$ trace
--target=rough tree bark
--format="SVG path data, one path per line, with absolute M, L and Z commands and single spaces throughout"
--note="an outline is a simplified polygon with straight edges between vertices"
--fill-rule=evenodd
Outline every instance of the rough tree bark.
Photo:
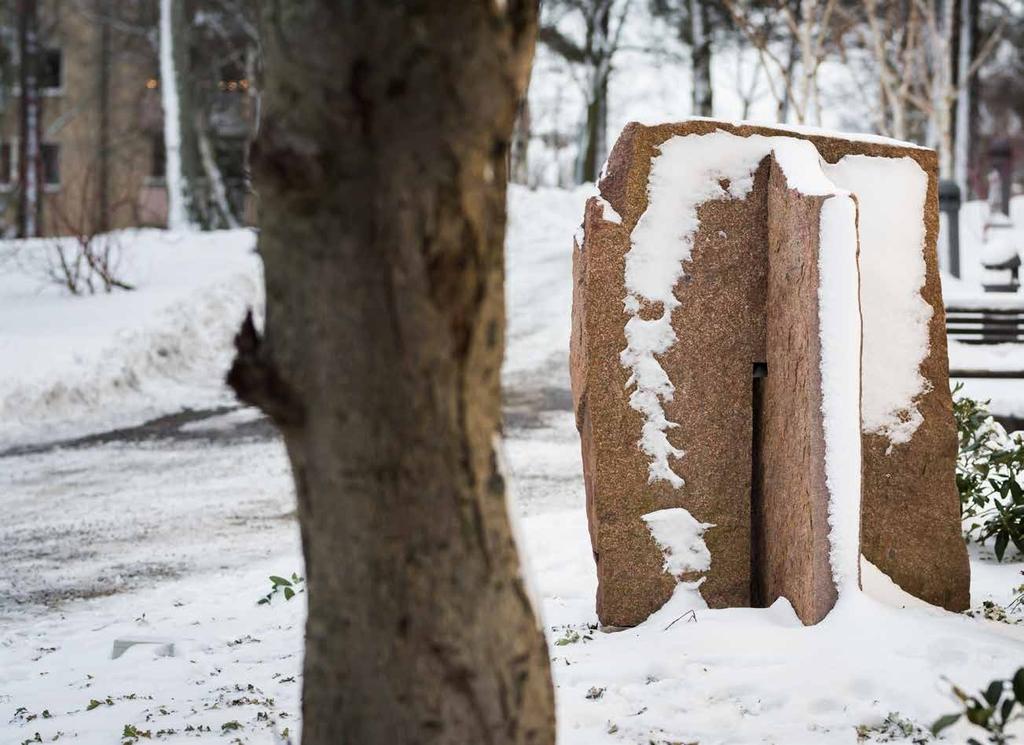
M 294 474 L 309 590 L 303 704 L 305 745 L 432 743 L 553 743 L 553 698 L 546 646 L 524 585 L 507 507 L 500 458 L 500 372 L 504 343 L 503 255 L 506 151 L 531 61 L 536 27 L 536 1 L 450 3 L 445 0 L 368 3 L 327 0 L 263 0 L 266 68 L 264 124 L 254 154 L 267 292 L 267 322 L 262 339 L 247 322 L 237 338 L 238 355 L 228 379 L 242 399 L 261 406 L 282 429 Z

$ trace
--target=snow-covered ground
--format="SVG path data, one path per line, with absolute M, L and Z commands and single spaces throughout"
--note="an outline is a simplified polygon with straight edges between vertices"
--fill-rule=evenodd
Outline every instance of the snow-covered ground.
M 48 277 L 57 255 L 50 239 L 0 243 L 0 449 L 18 442 L 54 439 L 137 421 L 177 410 L 183 405 L 213 406 L 232 402 L 220 380 L 231 358 L 231 340 L 247 307 L 261 305 L 262 269 L 254 250 L 255 236 L 249 229 L 185 235 L 151 229 L 114 233 L 114 253 L 119 259 L 118 276 L 139 290 L 71 297 Z
M 304 595 L 257 604 L 270 590 L 269 576 L 303 572 L 284 450 L 265 421 L 250 409 L 235 408 L 220 382 L 230 356 L 230 338 L 247 304 L 258 303 L 259 272 L 247 233 L 222 233 L 190 238 L 149 232 L 124 248 L 138 291 L 87 298 L 64 298 L 27 270 L 26 248 L 0 274 L 0 451 L 0 593 L 0 743 L 71 741 L 95 744 L 134 742 L 133 727 L 159 742 L 185 743 L 200 739 L 253 743 L 298 742 Z M 883 728 L 889 714 L 923 728 L 955 707 L 944 678 L 975 688 L 1024 664 L 1024 628 L 937 611 L 907 597 L 869 566 L 863 567 L 866 592 L 848 595 L 823 624 L 804 628 L 784 601 L 768 609 L 690 610 L 682 593 L 640 628 L 610 633 L 596 629 L 595 576 L 586 529 L 583 484 L 567 374 L 572 240 L 587 192 L 511 190 L 508 254 L 507 454 L 511 484 L 548 631 L 562 745 L 614 743 L 855 743 L 858 726 Z M 1024 563 L 997 564 L 988 550 L 972 547 L 973 601 L 1009 602 Z M 877 741 L 923 741 L 893 725 Z M 115 640 L 149 641 L 110 659 Z M 948 732 L 946 742 L 965 742 L 969 730 L 962 723 Z

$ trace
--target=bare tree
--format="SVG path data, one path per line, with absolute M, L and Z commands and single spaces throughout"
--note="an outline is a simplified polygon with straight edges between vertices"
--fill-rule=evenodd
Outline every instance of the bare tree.
M 957 56 L 953 52 L 954 31 L 959 24 L 954 0 L 913 0 L 906 4 L 863 0 L 864 23 L 856 27 L 864 47 L 871 52 L 873 67 L 877 72 L 879 95 L 876 111 L 876 127 L 879 132 L 901 139 L 916 137 L 938 150 L 941 176 L 948 179 L 954 177 L 954 111 L 961 96 L 965 95 L 971 80 L 992 52 L 1001 37 L 1008 13 L 1004 15 L 973 56 L 967 44 Z M 915 119 L 925 124 L 922 132 L 916 132 L 911 128 Z
M 741 119 L 749 119 L 751 108 L 755 100 L 762 91 L 761 79 L 764 71 L 761 65 L 753 66 L 749 73 L 745 70 L 745 48 L 741 45 L 735 45 L 735 66 L 734 89 L 742 105 L 741 114 Z M 786 121 L 785 111 L 780 111 L 779 116 L 779 121 Z
M 242 399 L 264 408 L 283 433 L 294 475 L 309 586 L 303 701 L 304 745 L 375 744 L 550 745 L 554 740 L 552 691 L 546 646 L 525 587 L 510 524 L 501 461 L 500 371 L 504 347 L 503 244 L 505 227 L 506 155 L 516 109 L 526 83 L 536 31 L 536 2 L 490 2 L 340 3 L 335 0 L 264 0 L 265 113 L 254 159 L 255 179 L 261 194 L 261 251 L 267 284 L 267 322 L 262 339 L 249 319 L 237 337 L 238 355 L 228 379 Z
M 164 120 L 164 140 L 168 210 L 167 227 L 171 229 L 186 229 L 200 224 L 200 202 L 196 193 L 199 167 L 198 148 L 192 103 L 192 93 L 188 84 L 190 20 L 185 3 L 172 0 L 159 0 L 160 86 Z
M 248 192 L 248 149 L 259 128 L 260 110 L 259 84 L 261 57 L 256 8 L 253 0 L 203 0 L 196 2 L 191 31 L 191 51 L 188 75 L 194 118 L 191 123 L 195 130 L 202 181 L 199 212 L 204 226 L 236 228 L 243 220 L 245 196 Z
M 836 12 L 839 0 L 778 0 L 774 3 L 756 4 L 748 0 L 722 0 L 734 22 L 757 52 L 770 93 L 777 103 L 780 121 L 788 121 L 791 112 L 799 124 L 813 120 L 820 124 L 821 107 L 818 74 L 821 66 L 845 31 Z M 780 19 L 782 23 L 781 35 L 774 19 Z M 780 56 L 780 45 L 786 48 L 786 56 Z
M 107 232 L 109 211 L 130 205 L 133 200 L 129 192 L 112 199 L 110 193 L 98 188 L 95 184 L 105 176 L 103 172 L 102 153 L 97 153 L 96 157 L 82 170 L 81 183 L 53 195 L 49 203 L 49 211 L 57 237 L 50 240 L 46 273 L 49 280 L 64 287 L 70 294 L 77 295 L 135 289 L 122 276 L 120 270 L 121 247 L 118 234 Z
M 712 67 L 714 27 L 721 27 L 728 19 L 728 15 L 724 13 L 719 0 L 650 0 L 650 8 L 652 13 L 663 18 L 675 27 L 678 38 L 690 48 L 691 92 L 691 113 L 698 116 L 713 116 L 713 90 L 711 74 Z
M 631 0 L 555 0 L 544 7 L 552 7 L 552 12 L 540 29 L 539 39 L 545 45 L 581 70 L 584 78 L 579 82 L 586 101 L 586 114 L 577 159 L 576 182 L 595 181 L 608 154 L 607 132 L 608 88 L 614 58 L 620 46 L 622 32 L 631 4 Z M 583 39 L 573 39 L 558 28 L 558 19 L 566 13 L 576 13 L 583 21 Z
M 712 39 L 709 14 L 709 4 L 707 0 L 688 0 L 690 21 L 690 32 L 692 64 L 692 111 L 695 115 L 713 116 L 713 91 L 711 75 L 712 51 Z
M 19 115 L 18 169 L 18 185 L 19 193 L 18 212 L 19 236 L 29 238 L 38 234 L 42 217 L 41 182 L 41 145 L 40 141 L 42 118 L 38 71 L 40 49 L 39 38 L 39 13 L 38 0 L 19 0 L 18 15 Z

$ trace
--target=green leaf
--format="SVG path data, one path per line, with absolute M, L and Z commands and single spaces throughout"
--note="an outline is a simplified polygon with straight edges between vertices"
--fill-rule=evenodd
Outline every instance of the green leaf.
M 993 713 L 993 709 L 983 707 L 976 703 L 973 703 L 968 706 L 966 713 L 967 719 L 972 723 L 979 726 L 987 727 L 990 719 Z
M 290 600 L 295 594 L 295 592 L 290 585 L 284 589 L 284 596 L 286 600 Z
M 292 582 L 285 578 L 278 576 L 270 576 L 271 581 L 275 587 L 280 586 L 285 586 L 289 587 L 292 586 Z
M 1008 697 L 1003 703 L 1001 707 L 1000 714 L 1001 722 L 1006 723 L 1009 719 L 1010 714 L 1016 702 L 1013 697 Z
M 996 538 L 994 549 L 998 561 L 1002 561 L 1009 541 L 1009 537 L 1007 533 L 1001 531 Z
M 931 731 L 933 735 L 938 736 L 941 731 L 949 727 L 959 720 L 961 716 L 961 713 L 955 713 L 942 716 L 931 725 Z
M 1011 495 L 1016 502 L 1024 501 L 1024 491 L 1016 480 L 1011 478 L 1008 482 Z
M 999 702 L 1002 696 L 1004 686 L 1004 682 L 1001 680 L 995 680 L 990 683 L 983 695 L 990 706 L 994 708 Z
M 1024 703 L 1024 668 L 1020 668 L 1015 674 L 1012 679 L 1012 687 L 1015 697 L 1019 702 Z

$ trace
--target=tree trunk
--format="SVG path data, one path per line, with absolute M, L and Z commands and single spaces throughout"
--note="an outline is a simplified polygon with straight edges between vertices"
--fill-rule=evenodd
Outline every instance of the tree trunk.
M 613 3 L 609 0 L 595 3 L 595 12 L 588 16 L 586 56 L 589 66 L 589 89 L 587 93 L 587 108 L 582 140 L 576 162 L 576 183 L 596 182 L 608 152 L 607 141 L 608 86 L 613 52 L 610 31 L 611 11 Z
M 511 182 L 522 185 L 528 184 L 529 178 L 529 146 L 531 134 L 531 120 L 528 94 L 524 93 L 518 105 L 511 145 L 509 151 L 509 174 Z
M 798 35 L 789 33 L 787 52 L 786 67 L 783 73 L 782 89 L 780 99 L 777 103 L 777 122 L 786 123 L 789 118 L 796 66 L 800 57 L 800 49 Z M 767 70 L 768 75 L 772 73 Z
M 266 112 L 253 160 L 261 200 L 259 249 L 265 264 L 268 321 L 262 340 L 248 322 L 237 337 L 238 355 L 228 379 L 242 399 L 261 406 L 282 430 L 294 474 L 309 589 L 303 700 L 303 745 L 553 744 L 553 700 L 547 648 L 520 571 L 500 464 L 500 371 L 504 347 L 503 246 L 505 227 L 506 151 L 531 60 L 537 22 L 536 2 L 449 3 L 445 0 L 393 3 L 357 3 L 332 0 L 264 0 Z
M 938 151 L 940 179 L 954 179 L 954 160 L 953 145 L 954 141 L 953 116 L 955 102 L 955 61 L 953 57 L 951 41 L 952 32 L 955 27 L 955 0 L 939 0 L 936 5 L 938 33 L 933 35 L 931 49 L 935 68 L 932 85 L 932 110 L 929 122 L 930 142 Z
M 99 42 L 97 85 L 98 126 L 97 139 L 97 194 L 96 213 L 93 228 L 96 232 L 106 232 L 110 230 L 111 220 L 110 177 L 111 144 L 110 137 L 110 107 L 112 51 L 111 44 L 111 13 L 110 0 L 97 0 L 96 5 Z
M 972 33 L 976 11 L 975 0 L 959 0 L 957 32 L 954 38 L 954 54 L 956 58 L 956 88 L 958 93 L 954 115 L 955 120 L 954 151 L 954 175 L 964 200 L 969 199 L 968 182 L 969 159 L 971 148 L 971 133 L 970 119 L 972 91 L 970 70 L 974 47 Z
M 192 229 L 202 223 L 204 201 L 198 191 L 199 156 L 192 115 L 192 97 L 189 84 L 189 46 L 188 31 L 190 23 L 185 2 L 178 0 L 160 0 L 160 67 L 166 161 L 166 182 L 168 197 L 168 228 L 178 230 Z
M 41 189 L 41 111 L 37 69 L 39 53 L 38 26 L 38 0 L 20 0 L 18 9 L 19 83 L 20 89 L 18 167 L 19 200 L 18 205 L 18 233 L 20 237 L 33 237 L 39 234 L 42 218 Z
M 712 49 L 707 0 L 689 0 L 689 17 L 691 24 L 691 35 L 692 79 L 692 111 L 694 115 L 708 117 L 713 116 L 713 107 L 711 75 Z
M 589 97 L 582 149 L 579 156 L 576 177 L 577 183 L 596 182 L 607 154 L 607 99 L 608 77 L 599 65 L 593 72 L 593 80 Z
M 217 164 L 213 145 L 211 141 L 208 119 L 197 110 L 194 126 L 194 130 L 204 177 L 209 197 L 207 227 L 232 229 L 239 228 L 239 222 L 232 210 L 222 172 Z

